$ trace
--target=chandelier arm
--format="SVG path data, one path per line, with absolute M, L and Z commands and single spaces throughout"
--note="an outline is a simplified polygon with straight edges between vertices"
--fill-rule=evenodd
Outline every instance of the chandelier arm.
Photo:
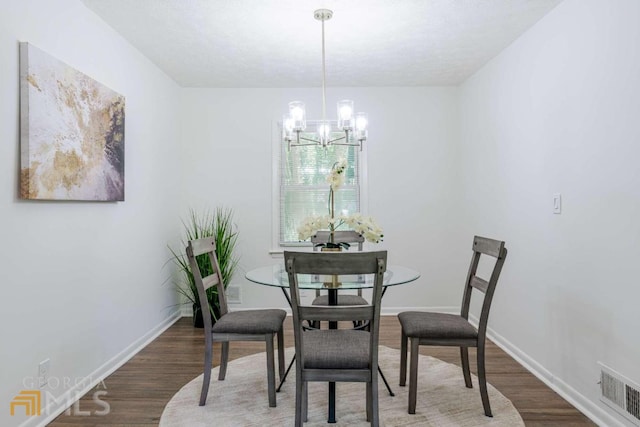
M 291 146 L 316 146 L 320 144 L 320 142 L 315 142 L 311 143 L 292 143 Z
M 344 136 L 343 136 L 327 141 L 328 144 L 336 144 L 336 140 L 337 141 L 345 140 L 347 138 Z
M 302 140 L 312 142 L 316 144 L 320 144 L 321 142 L 321 141 L 317 139 L 309 138 L 302 136 L 301 135 L 299 139 Z M 310 145 L 312 144 L 307 144 Z
M 361 145 L 357 143 L 348 143 L 332 142 L 331 145 L 348 146 L 352 146 L 356 147 Z

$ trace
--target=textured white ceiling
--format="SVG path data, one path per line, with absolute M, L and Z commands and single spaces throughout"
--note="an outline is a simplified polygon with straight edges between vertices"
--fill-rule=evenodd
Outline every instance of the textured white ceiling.
M 327 8 L 334 10 L 334 17 L 325 23 L 327 86 L 412 86 L 460 84 L 563 0 L 83 0 L 84 3 L 183 87 L 312 87 L 321 85 L 321 23 L 313 18 L 314 9 Z

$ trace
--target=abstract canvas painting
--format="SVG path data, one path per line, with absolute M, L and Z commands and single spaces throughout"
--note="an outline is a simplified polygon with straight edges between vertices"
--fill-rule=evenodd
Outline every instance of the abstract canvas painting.
M 27 43 L 20 43 L 21 162 L 20 187 L 20 197 L 24 199 L 51 200 L 124 201 L 124 159 L 125 101 L 124 97 L 82 73 Z

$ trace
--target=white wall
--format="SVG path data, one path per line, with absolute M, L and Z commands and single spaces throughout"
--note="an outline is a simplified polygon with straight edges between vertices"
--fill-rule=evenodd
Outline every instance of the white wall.
M 640 3 L 634 0 L 566 0 L 460 88 L 328 88 L 328 106 L 343 98 L 355 99 L 358 110 L 368 111 L 371 123 L 368 151 L 368 210 L 385 228 L 385 242 L 368 248 L 390 250 L 390 262 L 411 266 L 423 272 L 421 280 L 389 291 L 385 297 L 385 308 L 458 306 L 473 233 L 507 240 L 510 252 L 492 311 L 491 328 L 502 342 L 590 413 L 612 424 L 617 418 L 597 401 L 598 359 L 640 383 L 638 315 L 635 309 L 640 292 L 633 282 L 640 270 L 637 262 L 640 173 L 634 161 L 639 156 L 640 52 L 632 43 L 639 38 Z M 0 307 L 0 367 L 0 401 L 7 402 L 23 387 L 24 378 L 36 375 L 38 362 L 50 356 L 53 377 L 83 377 L 94 373 L 170 317 L 175 296 L 164 280 L 168 277 L 166 243 L 177 243 L 178 219 L 190 208 L 203 209 L 223 205 L 234 207 L 240 232 L 241 269 L 232 282 L 242 286 L 244 307 L 287 307 L 279 291 L 246 282 L 243 271 L 279 261 L 272 255 L 271 140 L 274 125 L 291 99 L 306 100 L 310 119 L 319 117 L 320 89 L 181 89 L 76 0 L 3 2 L 0 27 L 0 119 L 2 182 L 0 269 L 5 289 Z M 18 41 L 27 41 L 127 96 L 126 199 L 124 203 L 27 202 L 17 199 L 19 152 Z M 563 195 L 563 215 L 551 214 L 551 196 L 558 191 Z M 16 425 L 25 419 L 0 412 L 0 425 Z
M 640 51 L 636 43 L 640 40 L 640 3 L 636 0 L 566 0 L 463 85 L 460 96 L 460 167 L 463 172 L 463 201 L 472 209 L 461 224 L 465 229 L 506 240 L 510 251 L 492 309 L 491 326 L 527 362 L 539 367 L 548 380 L 610 426 L 621 417 L 607 418 L 612 412 L 598 402 L 599 360 L 640 383 L 640 318 L 639 253 L 640 220 L 640 119 Z M 562 215 L 552 214 L 552 193 L 563 193 Z
M 0 426 L 18 425 L 27 419 L 22 415 L 9 416 L 9 403 L 15 394 L 29 386 L 29 377 L 36 376 L 39 362 L 51 358 L 50 376 L 60 380 L 82 378 L 109 368 L 109 361 L 166 321 L 175 310 L 175 293 L 169 285 L 162 285 L 170 272 L 163 265 L 168 258 L 166 244 L 176 237 L 179 225 L 177 208 L 179 163 L 177 85 L 76 0 L 21 0 L 3 1 L 0 16 L 0 103 L 0 200 L 0 266 L 2 289 L 0 301 L 0 400 L 4 408 L 0 413 Z M 18 199 L 19 153 L 19 41 L 27 41 L 126 96 L 126 201 L 118 203 L 52 202 L 23 201 Z M 61 386 L 48 390 L 58 397 L 66 390 Z
M 330 115 L 338 98 L 354 99 L 357 111 L 367 111 L 371 124 L 368 142 L 368 212 L 376 218 L 385 230 L 385 241 L 368 249 L 389 249 L 389 262 L 406 265 L 421 271 L 423 277 L 414 283 L 393 288 L 385 295 L 384 306 L 388 309 L 404 306 L 454 306 L 459 304 L 471 244 L 458 245 L 457 211 L 453 209 L 452 181 L 456 179 L 455 160 L 457 88 L 327 88 L 327 103 Z M 242 308 L 270 306 L 286 308 L 286 301 L 278 290 L 250 283 L 244 279 L 244 270 L 279 262 L 268 253 L 272 248 L 272 128 L 281 118 L 291 100 L 305 100 L 307 107 L 307 118 L 320 118 L 321 88 L 293 89 L 184 89 L 182 102 L 184 115 L 183 139 L 184 196 L 181 207 L 203 209 L 224 205 L 235 208 L 240 233 L 239 248 L 242 270 L 235 275 L 233 282 L 241 285 L 243 300 Z M 466 243 L 472 237 L 462 236 Z

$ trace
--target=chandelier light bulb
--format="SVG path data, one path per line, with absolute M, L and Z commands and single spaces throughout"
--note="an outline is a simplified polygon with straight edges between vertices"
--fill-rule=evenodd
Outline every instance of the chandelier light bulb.
M 356 119 L 356 129 L 359 131 L 365 131 L 368 125 L 368 121 L 367 117 L 365 113 L 358 113 Z
M 354 119 L 354 102 L 350 100 L 342 100 L 337 103 L 338 124 L 338 128 L 342 130 L 349 130 L 353 129 L 354 125 L 353 121 Z
M 367 133 L 368 119 L 366 113 L 357 113 L 355 120 L 355 128 L 356 126 L 355 137 L 361 142 L 367 139 Z
M 298 101 L 294 101 L 289 103 L 289 115 L 293 122 L 292 126 L 294 130 L 302 130 L 306 129 L 306 120 L 305 103 Z
M 294 119 L 292 118 L 288 115 L 284 115 L 282 122 L 283 134 L 283 138 L 286 139 L 291 139 L 293 133 L 294 127 Z
M 292 111 L 292 119 L 298 121 L 302 119 L 303 115 L 303 110 L 299 107 L 295 107 Z
M 331 131 L 331 127 L 328 121 L 324 121 L 326 122 L 321 122 L 318 124 L 317 131 L 318 135 L 326 142 L 329 138 Z
M 352 112 L 351 108 L 347 106 L 343 106 L 340 110 L 340 118 L 343 120 L 350 120 L 352 113 Z

